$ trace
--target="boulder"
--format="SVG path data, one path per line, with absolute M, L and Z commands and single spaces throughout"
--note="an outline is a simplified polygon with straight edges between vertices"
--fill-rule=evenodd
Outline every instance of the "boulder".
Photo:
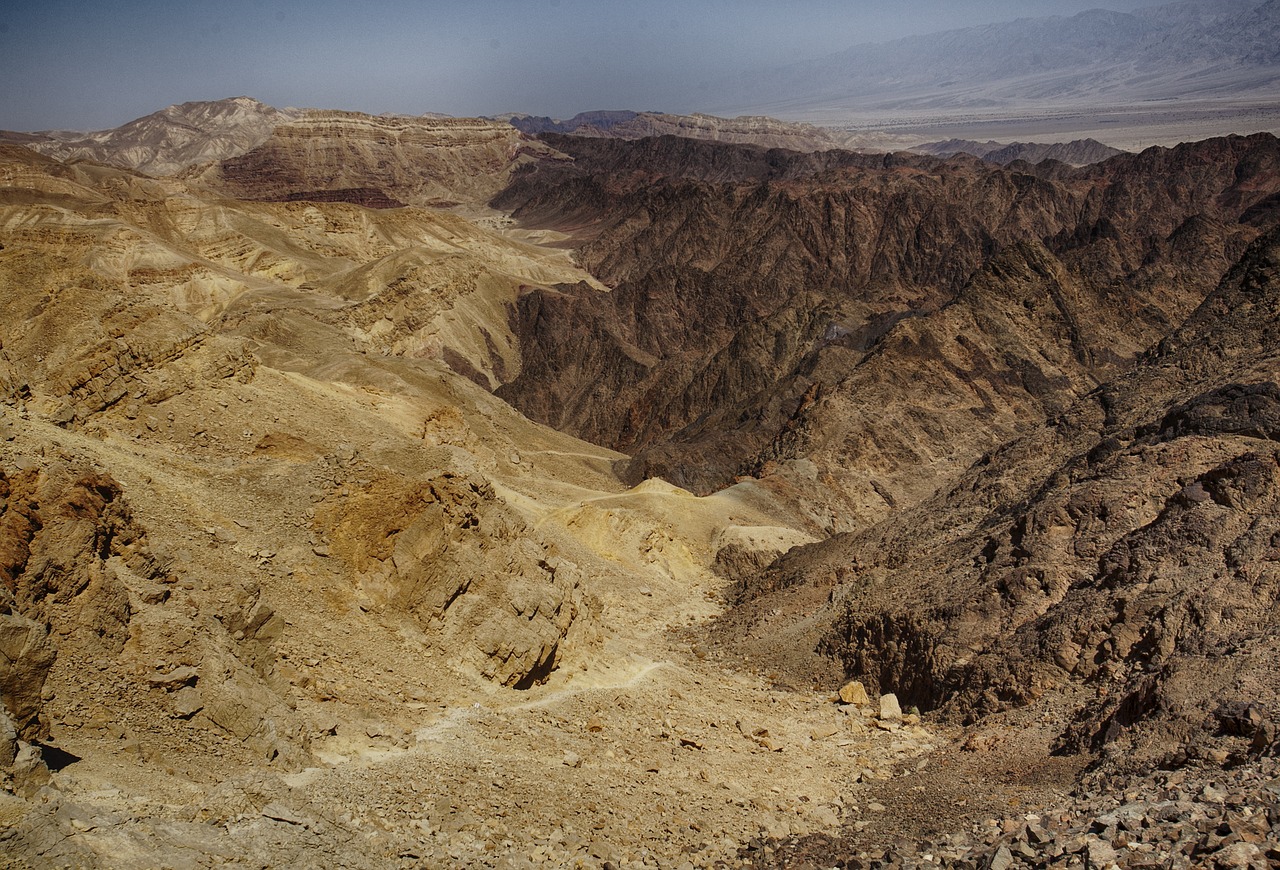
M 902 719 L 902 711 L 896 695 L 892 693 L 881 695 L 880 702 L 880 708 L 879 719 L 887 721 L 894 721 Z
M 48 726 L 41 716 L 41 693 L 47 676 L 56 658 L 56 651 L 50 641 L 46 629 L 38 623 L 15 613 L 0 613 L 0 697 L 12 720 L 18 736 L 23 740 L 34 741 L 42 739 L 48 735 Z
M 871 702 L 864 685 L 859 681 L 855 680 L 847 683 L 840 689 L 839 694 L 840 703 L 850 705 L 863 706 Z

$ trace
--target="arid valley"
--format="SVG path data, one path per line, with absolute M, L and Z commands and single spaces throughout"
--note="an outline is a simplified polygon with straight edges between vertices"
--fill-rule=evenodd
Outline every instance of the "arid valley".
M 1002 68 L 949 103 L 927 101 L 947 69 L 914 80 L 884 58 L 936 51 L 931 35 L 747 78 L 758 114 L 591 111 L 566 120 L 531 114 L 472 117 L 276 107 L 247 96 L 183 102 L 107 130 L 0 132 L 0 866 L 21 867 L 1172 868 L 1280 867 L 1280 107 L 1258 47 L 1280 22 L 1278 2 L 1161 13 L 1176 26 L 1080 16 L 1053 25 L 1065 45 L 1133 27 L 1135 45 L 1220 45 L 1175 67 L 1096 61 L 1089 77 L 1059 70 L 1039 42 L 1034 65 Z M 865 107 L 793 83 L 855 74 L 866 57 Z M 949 51 L 1006 39 L 1008 24 L 953 32 Z

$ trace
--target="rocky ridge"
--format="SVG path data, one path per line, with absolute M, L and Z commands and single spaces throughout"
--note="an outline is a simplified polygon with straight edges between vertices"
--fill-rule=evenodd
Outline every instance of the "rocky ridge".
M 1277 519 L 1269 488 L 1277 461 L 1267 427 L 1275 389 L 1274 295 L 1280 287 L 1280 238 L 1273 232 L 1260 239 L 1183 326 L 1150 350 L 1134 370 L 1099 388 L 1049 424 L 992 452 L 952 487 L 866 531 L 791 551 L 761 577 L 760 598 L 743 605 L 724 628 L 726 641 L 757 658 L 798 668 L 801 645 L 842 663 L 843 673 L 941 714 L 977 724 L 964 749 L 981 753 L 1000 743 L 1000 720 L 1045 733 L 1039 753 L 1098 755 L 1074 803 L 922 846 L 920 851 L 862 854 L 851 866 L 919 863 L 926 851 L 939 860 L 1059 867 L 1080 859 L 1123 866 L 1265 866 L 1276 843 L 1273 793 L 1257 790 L 1271 779 L 1277 685 L 1270 665 L 1277 645 L 1269 531 Z M 789 600 L 812 601 L 817 591 L 825 602 L 797 620 Z M 811 845 L 826 860 L 847 847 L 827 845 Z M 1191 796 L 1175 787 L 1194 776 Z

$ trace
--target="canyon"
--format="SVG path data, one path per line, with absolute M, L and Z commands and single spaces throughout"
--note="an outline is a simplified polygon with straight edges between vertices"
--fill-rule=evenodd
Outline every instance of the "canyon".
M 570 123 L 277 109 L 239 98 L 179 105 L 102 134 L 4 134 L 0 156 L 0 846 L 14 866 L 860 866 L 1264 866 L 1279 859 L 1277 601 L 1280 252 L 1280 141 L 1268 133 L 1214 138 L 1086 162 L 850 152 L 836 134 L 765 119 L 599 112 Z

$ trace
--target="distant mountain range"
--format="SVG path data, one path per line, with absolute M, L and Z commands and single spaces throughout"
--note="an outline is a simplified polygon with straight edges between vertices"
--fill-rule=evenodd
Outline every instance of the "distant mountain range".
M 976 110 L 1024 106 L 1117 104 L 1148 100 L 1273 98 L 1280 94 L 1280 0 L 1221 0 L 1156 6 L 1127 13 L 1097 9 L 1075 15 L 1029 18 L 911 37 L 884 43 L 858 45 L 820 59 L 759 71 L 728 86 L 734 94 L 720 109 L 786 116 L 821 110 L 899 111 L 966 108 Z
M 809 124 L 791 123 L 764 116 L 745 116 L 729 119 L 703 114 L 682 115 L 652 112 L 616 111 L 594 111 L 581 113 L 563 122 L 546 117 L 523 115 L 501 116 L 529 136 L 547 132 L 610 138 L 635 139 L 652 136 L 669 135 L 739 144 L 750 144 L 801 151 L 818 151 L 859 145 L 850 135 Z
M 1096 163 L 1125 152 L 1092 139 L 1077 140 L 1067 143 L 1055 143 L 1051 144 L 1018 142 L 1007 144 L 994 141 L 982 142 L 957 139 L 928 143 L 909 149 L 916 152 L 941 157 L 949 157 L 959 153 L 967 153 L 991 163 L 1007 165 L 1019 159 L 1033 164 L 1048 160 L 1054 160 L 1071 165 L 1080 166 Z
M 384 168 L 396 166 L 408 173 L 403 184 L 386 180 L 382 187 L 408 197 L 404 202 L 445 202 L 457 193 L 448 186 L 455 173 L 441 167 L 431 193 L 421 186 L 424 168 L 434 150 L 416 156 L 408 155 L 419 138 L 450 140 L 464 127 L 468 137 L 483 128 L 486 136 L 514 155 L 521 151 L 519 139 L 549 132 L 594 138 L 633 139 L 666 135 L 811 153 L 836 149 L 877 151 L 873 144 L 856 134 L 761 116 L 746 116 L 729 119 L 701 114 L 687 115 L 626 111 L 583 112 L 565 121 L 530 115 L 506 115 L 491 119 L 454 119 L 440 115 L 404 116 L 337 113 L 357 128 L 383 131 L 378 139 L 397 156 L 384 155 Z M 88 132 L 62 131 L 20 132 L 0 131 L 0 141 L 19 145 L 61 161 L 85 160 L 139 171 L 154 176 L 174 175 L 194 167 L 219 165 L 207 172 L 237 172 L 283 142 L 309 141 L 332 120 L 335 113 L 312 109 L 278 109 L 249 97 L 242 96 L 214 101 L 196 101 L 173 105 L 113 129 Z M 1066 144 L 1003 143 L 950 140 L 920 146 L 914 150 L 940 157 L 965 152 L 1002 165 L 1020 159 L 1033 163 L 1049 158 L 1079 166 L 1122 153 L 1090 139 Z M 349 174 L 326 155 L 309 154 L 296 163 L 303 175 L 324 163 L 329 180 Z M 342 190 L 344 199 L 386 206 L 400 204 L 401 200 L 377 198 L 365 202 L 366 193 L 354 182 Z M 325 186 L 318 176 L 306 191 L 310 197 Z M 490 154 L 506 169 L 507 161 Z M 356 159 L 353 151 L 345 156 L 348 162 Z

